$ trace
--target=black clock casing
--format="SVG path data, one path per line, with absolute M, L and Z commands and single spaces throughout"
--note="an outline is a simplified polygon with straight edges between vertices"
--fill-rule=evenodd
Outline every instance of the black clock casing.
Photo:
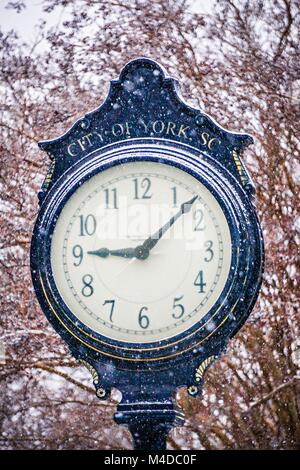
M 107 99 L 100 107 L 75 123 L 71 129 L 57 139 L 41 142 L 39 146 L 49 154 L 52 163 L 40 193 L 40 209 L 33 234 L 31 250 L 31 268 L 34 287 L 41 306 L 49 321 L 67 343 L 73 355 L 89 368 L 92 374 L 98 398 L 108 398 L 111 387 L 119 388 L 123 395 L 123 401 L 131 402 L 135 400 L 168 400 L 178 386 L 187 386 L 190 394 L 195 396 L 199 393 L 205 371 L 223 352 L 229 340 L 241 327 L 249 315 L 256 300 L 261 282 L 263 266 L 263 241 L 254 203 L 255 192 L 253 184 L 240 158 L 243 148 L 253 141 L 249 135 L 229 132 L 220 127 L 208 116 L 184 103 L 178 95 L 178 86 L 174 79 L 166 78 L 164 71 L 156 62 L 142 58 L 128 63 L 120 74 L 120 79 L 112 83 Z M 155 343 L 131 344 L 103 337 L 80 322 L 66 306 L 58 291 L 53 278 L 50 259 L 51 240 L 56 221 L 64 205 L 81 184 L 97 173 L 126 162 L 142 160 L 158 162 L 177 167 L 189 173 L 204 184 L 215 197 L 222 208 L 229 226 L 232 240 L 232 254 L 231 267 L 225 288 L 214 306 L 201 321 L 188 330 L 172 338 Z

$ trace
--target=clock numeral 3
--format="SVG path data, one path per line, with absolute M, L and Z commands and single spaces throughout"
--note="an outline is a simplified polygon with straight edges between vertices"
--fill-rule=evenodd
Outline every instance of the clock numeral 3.
M 183 305 L 177 302 L 181 300 L 182 300 L 184 296 L 183 295 L 177 298 L 174 298 L 173 307 L 174 310 L 172 314 L 173 318 L 178 319 L 180 319 L 184 314 L 185 310 Z M 176 312 L 175 310 L 176 308 Z
M 133 179 L 134 185 L 134 199 L 150 199 L 152 196 L 152 194 L 149 194 L 150 189 L 151 185 L 151 181 L 148 177 L 144 178 L 140 181 L 139 179 L 135 178 Z M 141 196 L 141 192 L 144 190 L 143 194 Z
M 93 294 L 94 290 L 93 286 L 92 288 L 93 277 L 89 274 L 87 274 L 82 277 L 83 286 L 81 291 L 83 296 L 88 297 L 89 297 Z
M 80 220 L 80 236 L 82 236 L 89 235 L 89 236 L 94 234 L 96 230 L 96 220 L 94 216 L 95 215 L 90 214 L 85 217 L 86 216 L 82 215 L 79 216 Z
M 138 318 L 138 321 L 141 328 L 146 329 L 148 328 L 150 321 L 149 322 L 149 317 L 142 312 L 147 311 L 148 311 L 148 308 L 146 307 L 142 307 L 140 310 Z
M 202 269 L 197 275 L 194 282 L 194 285 L 199 288 L 199 293 L 205 293 L 204 288 L 206 285 L 206 283 L 204 283 L 204 277 Z
M 81 246 L 79 245 L 75 245 L 73 248 L 72 252 L 74 257 L 77 261 L 77 264 L 75 260 L 73 263 L 73 265 L 76 267 L 80 265 L 82 261 L 83 257 L 83 250 Z
M 113 319 L 112 318 L 115 304 L 115 300 L 105 300 L 103 304 L 103 306 L 107 304 L 111 304 L 110 316 L 109 317 L 110 321 L 113 322 Z
M 111 189 L 106 189 L 104 190 L 105 196 L 105 205 L 106 209 L 110 209 L 111 208 L 116 209 L 118 208 L 117 203 L 117 189 L 115 188 Z
M 195 222 L 194 231 L 202 231 L 206 228 L 205 227 L 203 224 L 204 214 L 202 210 L 200 209 L 196 209 L 193 215 L 193 217 Z
M 214 252 L 212 248 L 213 246 L 213 241 L 209 240 L 205 242 L 206 251 L 207 255 L 204 259 L 205 262 L 209 262 L 213 259 L 214 255 Z

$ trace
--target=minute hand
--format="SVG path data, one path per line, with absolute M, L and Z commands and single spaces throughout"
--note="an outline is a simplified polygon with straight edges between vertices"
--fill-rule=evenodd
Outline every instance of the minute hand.
M 196 196 L 192 198 L 192 199 L 181 204 L 180 210 L 166 223 L 157 231 L 148 238 L 143 242 L 142 247 L 145 250 L 150 250 L 156 245 L 159 240 L 164 234 L 177 220 L 182 215 L 189 212 L 193 204 L 199 196 Z

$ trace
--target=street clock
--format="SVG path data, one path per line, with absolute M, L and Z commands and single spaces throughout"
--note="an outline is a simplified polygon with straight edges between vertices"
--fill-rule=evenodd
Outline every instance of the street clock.
M 240 158 L 242 150 L 253 141 L 248 134 L 228 132 L 207 115 L 183 102 L 179 95 L 176 80 L 166 77 L 162 68 L 152 60 L 141 58 L 127 64 L 116 81 L 112 82 L 107 99 L 101 106 L 78 121 L 61 137 L 38 144 L 50 156 L 52 163 L 39 195 L 40 209 L 32 238 L 31 261 L 33 284 L 42 309 L 56 330 L 68 344 L 71 352 L 92 374 L 97 396 L 102 399 L 108 398 L 112 386 L 122 391 L 122 398 L 115 416 L 117 422 L 127 424 L 135 436 L 135 448 L 164 448 L 167 431 L 183 419 L 172 398 L 177 387 L 186 386 L 192 396 L 199 394 L 205 371 L 224 351 L 229 340 L 243 325 L 255 303 L 261 282 L 263 259 L 263 241 L 254 203 L 254 186 Z

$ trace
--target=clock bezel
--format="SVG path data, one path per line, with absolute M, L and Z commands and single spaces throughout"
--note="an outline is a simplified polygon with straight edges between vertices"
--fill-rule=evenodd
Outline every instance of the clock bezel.
M 262 240 L 256 214 L 249 197 L 234 177 L 221 165 L 203 152 L 192 147 L 163 139 L 134 139 L 104 147 L 94 152 L 75 164 L 61 176 L 51 189 L 43 202 L 34 230 L 31 253 L 31 262 L 33 281 L 37 296 L 44 312 L 57 331 L 67 342 L 72 350 L 83 350 L 89 355 L 126 365 L 160 367 L 172 359 L 181 361 L 196 354 L 207 342 L 208 338 L 215 337 L 215 344 L 234 334 L 246 320 L 256 299 L 261 281 Z M 229 227 L 232 243 L 232 253 L 231 268 L 224 288 L 217 301 L 207 314 L 196 324 L 177 335 L 164 340 L 144 343 L 130 343 L 106 337 L 92 330 L 75 317 L 62 300 L 54 281 L 51 265 L 51 236 L 60 213 L 66 202 L 81 184 L 96 174 L 116 165 L 143 160 L 164 163 L 178 168 L 189 173 L 204 184 L 217 200 L 223 211 Z M 204 325 L 214 321 L 216 328 L 211 329 L 203 336 Z M 251 266 L 247 262 L 254 259 L 258 261 Z M 243 256 L 247 251 L 249 256 Z M 238 308 L 239 314 L 235 316 Z

